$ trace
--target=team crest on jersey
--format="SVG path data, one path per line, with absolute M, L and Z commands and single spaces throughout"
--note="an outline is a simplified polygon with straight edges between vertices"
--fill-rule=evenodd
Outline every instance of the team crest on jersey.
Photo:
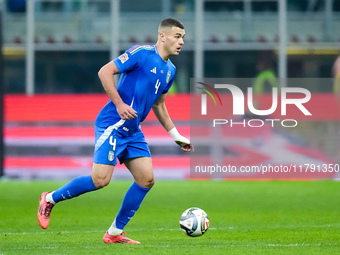
M 123 65 L 129 58 L 127 53 L 125 53 L 118 57 L 118 58 L 121 62 Z
M 170 69 L 167 73 L 166 81 L 168 84 L 171 74 Z
M 114 159 L 114 151 L 109 151 L 108 155 L 108 159 L 109 161 L 113 161 Z

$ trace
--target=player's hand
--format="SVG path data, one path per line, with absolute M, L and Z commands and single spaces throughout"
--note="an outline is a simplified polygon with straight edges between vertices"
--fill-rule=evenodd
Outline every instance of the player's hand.
M 173 127 L 172 129 L 167 132 L 172 136 L 172 137 L 176 143 L 180 146 L 183 151 L 191 152 L 190 151 L 194 152 L 194 148 L 192 144 L 191 142 L 190 144 L 190 140 L 183 136 L 179 134 L 179 133 L 176 128 L 177 127 Z
M 186 143 L 179 141 L 175 141 L 180 147 L 181 145 L 181 149 L 184 151 L 189 152 L 191 151 L 194 152 L 194 148 L 192 144 L 193 143 Z
M 120 103 L 122 104 L 116 105 L 117 111 L 122 120 L 129 120 L 137 117 L 137 112 L 130 106 L 124 103 Z

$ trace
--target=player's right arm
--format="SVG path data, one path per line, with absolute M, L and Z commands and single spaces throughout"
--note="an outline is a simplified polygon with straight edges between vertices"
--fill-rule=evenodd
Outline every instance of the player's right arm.
M 119 74 L 119 71 L 114 61 L 111 61 L 105 65 L 99 70 L 98 75 L 101 81 L 103 87 L 105 91 L 115 105 L 118 113 L 121 119 L 126 120 L 128 120 L 137 117 L 136 111 L 131 107 L 123 102 L 116 88 L 114 77 L 115 74 Z
M 155 115 L 159 121 L 166 130 L 172 137 L 177 144 L 181 147 L 183 151 L 194 151 L 194 148 L 192 144 L 187 138 L 180 135 L 170 117 L 165 104 L 165 101 L 167 94 L 162 94 L 157 100 L 152 107 L 152 109 Z

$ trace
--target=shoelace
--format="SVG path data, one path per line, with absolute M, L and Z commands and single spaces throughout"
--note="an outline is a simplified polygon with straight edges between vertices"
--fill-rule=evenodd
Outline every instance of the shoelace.
M 47 203 L 45 210 L 45 214 L 44 215 L 45 217 L 49 217 L 52 209 L 54 205 L 50 203 Z

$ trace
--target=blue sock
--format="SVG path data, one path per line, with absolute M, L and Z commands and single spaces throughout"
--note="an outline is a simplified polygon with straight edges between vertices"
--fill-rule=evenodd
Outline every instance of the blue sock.
M 97 189 L 94 184 L 91 175 L 87 175 L 89 176 L 81 176 L 74 179 L 70 182 L 62 187 L 56 190 L 52 195 L 52 197 L 55 203 L 56 203 L 63 200 L 70 199 L 74 197 L 76 197 L 84 193 L 95 190 Z
M 139 208 L 144 198 L 150 189 L 139 186 L 135 181 L 131 186 L 127 192 L 125 196 L 121 207 L 116 217 L 116 228 L 123 230 L 125 226 L 134 215 L 135 213 Z

